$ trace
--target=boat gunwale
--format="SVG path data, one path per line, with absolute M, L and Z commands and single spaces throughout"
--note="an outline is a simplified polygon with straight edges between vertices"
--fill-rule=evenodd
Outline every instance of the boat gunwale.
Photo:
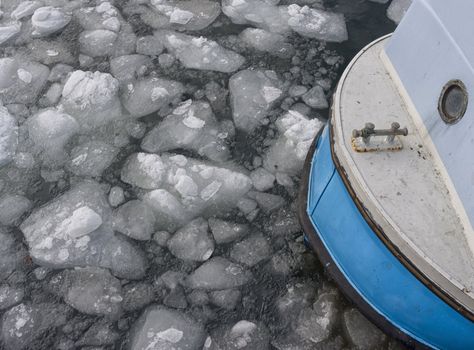
M 306 157 L 300 184 L 298 200 L 298 212 L 299 220 L 307 238 L 311 248 L 316 254 L 330 277 L 334 280 L 345 297 L 353 303 L 360 311 L 363 315 L 385 333 L 392 337 L 397 339 L 412 349 L 423 350 L 431 349 L 432 348 L 414 338 L 401 330 L 391 322 L 384 316 L 375 310 L 357 291 L 350 283 L 339 269 L 334 260 L 326 249 L 311 221 L 307 212 L 309 181 L 311 171 L 312 160 L 317 147 L 318 142 L 322 134 L 324 126 L 315 137 Z M 325 127 L 330 128 L 330 122 Z
M 341 92 L 343 84 L 347 75 L 351 68 L 360 57 L 375 44 L 391 36 L 393 34 L 388 34 L 373 41 L 364 47 L 349 63 L 340 79 L 332 98 L 333 99 L 330 110 L 330 118 L 328 122 L 331 156 L 337 171 L 343 182 L 345 187 L 359 211 L 373 231 L 394 256 L 421 282 L 431 291 L 463 316 L 474 323 L 474 308 L 472 310 L 451 294 L 444 288 L 431 277 L 420 269 L 413 260 L 403 253 L 399 246 L 394 243 L 386 233 L 382 227 L 378 224 L 369 210 L 358 196 L 354 188 L 349 179 L 349 176 L 337 155 L 334 126 L 331 121 L 335 119 L 335 115 L 339 100 L 337 94 Z M 427 265 L 431 267 L 437 278 L 442 280 L 446 284 L 451 286 L 462 294 L 462 290 L 426 261 Z M 417 252 L 413 252 L 414 256 L 419 256 L 420 261 L 425 261 Z M 471 296 L 465 296 L 472 300 Z

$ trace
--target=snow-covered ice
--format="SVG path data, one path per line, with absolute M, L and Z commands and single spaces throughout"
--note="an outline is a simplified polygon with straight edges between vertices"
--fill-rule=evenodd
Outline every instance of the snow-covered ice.
M 163 0 L 151 0 L 151 11 L 142 14 L 142 18 L 144 22 L 157 29 L 162 28 L 171 28 L 191 31 L 196 30 L 201 30 L 209 26 L 219 15 L 221 11 L 219 2 L 203 0 L 195 1 Z
M 163 43 L 167 50 L 174 54 L 184 67 L 201 70 L 207 70 L 230 73 L 236 71 L 245 61 L 244 57 L 233 51 L 223 48 L 216 42 L 203 37 L 197 37 L 170 31 L 156 31 L 155 34 Z
M 292 30 L 303 36 L 331 42 L 341 42 L 348 39 L 347 30 L 345 20 L 343 15 L 322 10 L 304 5 L 292 4 L 285 6 L 277 6 L 278 2 L 274 2 L 263 0 L 223 0 L 223 11 L 234 23 L 241 24 L 249 24 L 269 31 L 273 33 L 287 33 Z
M 178 149 L 186 149 L 194 151 L 198 154 L 215 161 L 224 161 L 228 159 L 230 155 L 228 144 L 232 130 L 229 132 L 227 123 L 219 123 L 216 118 L 209 103 L 188 100 L 179 105 L 174 111 L 150 131 L 145 137 L 142 142 L 142 149 L 148 152 L 154 152 L 158 153 L 170 151 Z
M 214 165 L 180 155 L 168 154 L 164 153 L 160 156 L 148 153 L 135 153 L 128 158 L 122 171 L 121 177 L 123 181 L 144 189 L 156 189 L 143 195 L 143 200 L 154 209 L 157 219 L 158 228 L 166 230 L 182 226 L 188 219 L 196 217 L 202 214 L 209 216 L 221 213 L 236 206 L 238 200 L 251 189 L 251 181 L 249 177 L 238 170 Z
M 317 133 L 323 126 L 322 122 L 316 119 L 309 119 L 303 115 L 295 111 L 289 111 L 288 113 L 279 118 L 276 124 L 281 136 L 274 142 L 265 155 L 264 160 L 264 167 L 272 173 L 287 173 L 290 175 L 294 175 L 298 173 L 302 170 L 305 158 L 313 140 Z
M 285 58 L 289 58 L 293 56 L 295 52 L 295 50 L 292 44 L 288 42 L 286 36 L 276 33 L 269 32 L 263 29 L 255 28 L 247 28 L 240 33 L 240 39 L 245 43 L 256 50 L 260 51 L 267 52 L 278 57 Z
M 332 42 L 342 42 L 348 39 L 348 35 L 344 17 L 342 14 L 337 14 L 311 8 L 307 6 L 302 7 L 296 4 L 288 5 L 287 12 L 289 16 L 288 23 L 291 29 L 304 36 Z
M 122 116 L 122 111 L 120 101 L 118 94 L 119 90 L 119 82 L 108 73 L 95 72 L 76 70 L 68 77 L 62 92 L 61 106 L 66 112 L 76 119 L 82 129 L 87 131 L 103 125 Z
M 20 226 L 28 243 L 31 257 L 39 264 L 46 267 L 59 268 L 82 266 L 97 266 L 109 268 L 118 276 L 133 279 L 141 278 L 145 271 L 145 260 L 138 248 L 113 233 L 109 226 L 111 211 L 104 193 L 96 182 L 87 181 L 79 184 L 53 201 L 42 207 L 35 210 Z

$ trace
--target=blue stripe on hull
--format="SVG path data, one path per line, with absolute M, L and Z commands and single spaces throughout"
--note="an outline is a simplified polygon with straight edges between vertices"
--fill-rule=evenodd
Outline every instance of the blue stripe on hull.
M 418 341 L 434 348 L 445 349 L 474 349 L 474 324 L 452 308 L 432 292 L 409 271 L 405 267 L 389 250 L 372 230 L 355 205 L 333 163 L 330 152 L 329 135 L 327 127 L 320 140 L 311 165 L 307 211 L 309 217 L 322 242 L 339 269 L 358 294 L 376 311 L 383 316 L 399 329 Z

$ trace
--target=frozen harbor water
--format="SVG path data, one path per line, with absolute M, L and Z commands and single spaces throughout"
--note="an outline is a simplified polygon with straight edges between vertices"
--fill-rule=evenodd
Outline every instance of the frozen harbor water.
M 343 298 L 312 253 L 306 249 L 295 211 L 300 172 L 311 141 L 327 120 L 331 94 L 346 62 L 368 42 L 394 29 L 410 2 L 403 0 L 170 0 L 5 0 L 0 3 L 0 240 L 0 312 L 1 316 L 0 347 L 7 350 L 39 349 L 222 350 L 280 350 L 404 348 L 378 330 Z

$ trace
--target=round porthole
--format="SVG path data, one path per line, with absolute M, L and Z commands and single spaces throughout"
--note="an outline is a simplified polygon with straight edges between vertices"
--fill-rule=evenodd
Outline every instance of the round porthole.
M 439 100 L 438 110 L 444 122 L 448 124 L 454 124 L 458 122 L 464 115 L 466 111 L 468 103 L 468 95 L 467 90 L 463 82 L 459 80 L 450 80 L 443 88 Z

